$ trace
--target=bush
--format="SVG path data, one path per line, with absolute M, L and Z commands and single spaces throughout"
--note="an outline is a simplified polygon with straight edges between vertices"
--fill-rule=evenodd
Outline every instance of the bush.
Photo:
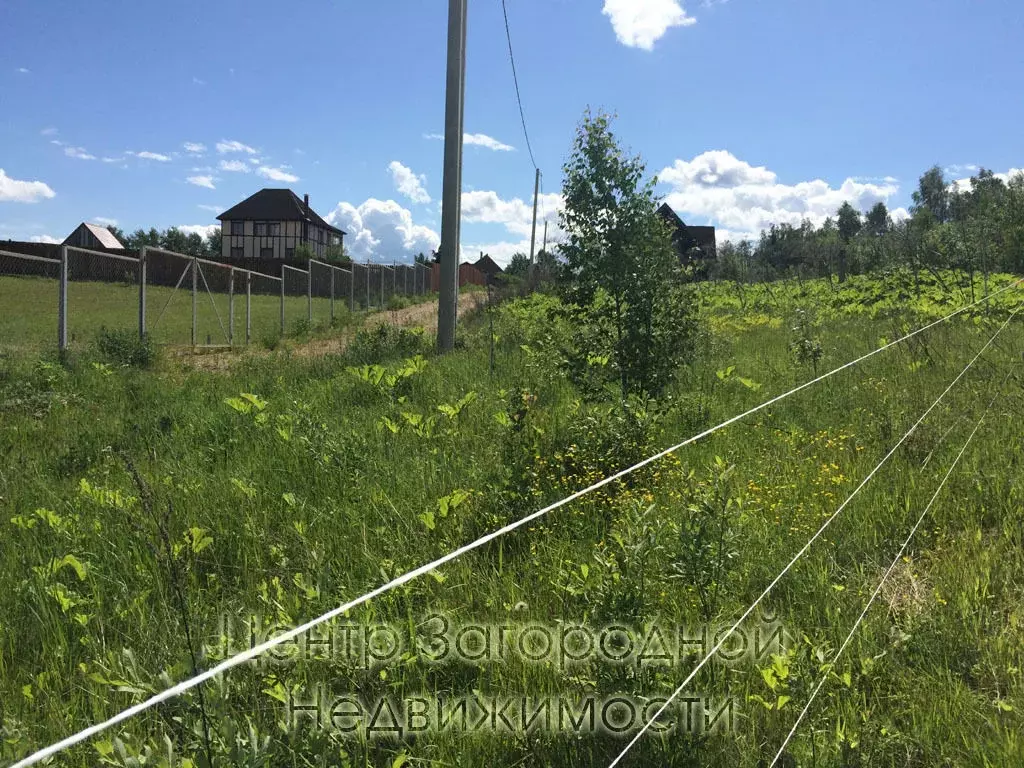
M 129 367 L 148 368 L 155 362 L 157 355 L 157 349 L 148 335 L 142 337 L 135 331 L 127 329 L 108 329 L 102 326 L 96 337 L 95 346 L 98 353 L 106 362 Z
M 388 300 L 387 305 L 387 309 L 390 311 L 397 311 L 405 308 L 411 305 L 410 300 L 406 297 L 394 293 Z
M 279 346 L 282 338 L 279 330 L 265 332 L 260 338 L 260 343 L 262 347 L 269 351 L 275 351 Z
M 401 357 L 405 358 L 428 352 L 428 345 L 422 328 L 408 329 L 381 323 L 373 329 L 359 330 L 347 352 L 350 359 L 359 364 L 370 364 Z

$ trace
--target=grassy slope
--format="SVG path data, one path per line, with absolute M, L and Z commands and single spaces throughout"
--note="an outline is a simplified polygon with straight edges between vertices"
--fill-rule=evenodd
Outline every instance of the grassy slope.
M 42 350 L 56 345 L 58 282 L 44 277 L 0 277 L 0 305 L 5 309 L 0 315 L 0 350 Z M 70 345 L 82 348 L 101 327 L 134 329 L 138 327 L 138 287 L 126 284 L 72 281 L 69 285 L 68 308 L 68 330 Z M 191 343 L 192 307 L 190 281 L 176 290 L 168 287 L 152 286 L 147 287 L 147 328 L 157 343 L 186 345 Z M 213 284 L 209 293 L 200 282 L 197 298 L 197 340 L 199 344 L 226 345 L 230 328 L 231 304 L 225 285 Z M 280 332 L 280 284 L 256 278 L 251 299 L 251 331 L 253 344 Z M 306 295 L 288 295 L 285 299 L 285 327 L 287 335 L 293 333 L 308 319 L 308 301 Z M 245 343 L 245 287 L 240 285 L 234 300 L 234 337 L 237 343 Z M 312 303 L 313 325 L 330 321 L 330 300 L 314 296 Z M 344 314 L 348 294 L 336 300 L 336 314 Z
M 919 315 L 895 318 L 858 309 L 870 285 L 843 299 L 814 284 L 802 300 L 783 286 L 737 310 L 729 286 L 708 287 L 706 313 L 713 329 L 648 439 L 579 403 L 570 385 L 518 344 L 535 342 L 538 325 L 503 315 L 494 375 L 488 375 L 487 334 L 470 330 L 463 351 L 429 363 L 392 392 L 373 388 L 345 370 L 371 357 L 259 360 L 226 375 L 98 369 L 86 363 L 7 371 L 0 381 L 0 564 L 0 700 L 5 701 L 3 757 L 13 758 L 123 707 L 189 669 L 182 616 L 160 545 L 160 520 L 174 539 L 192 630 L 215 646 L 221 614 L 256 612 L 286 624 L 302 621 L 647 453 L 737 413 L 811 376 L 786 348 L 796 302 L 817 308 L 826 369 L 856 357 L 943 307 L 918 301 Z M 993 322 L 980 317 L 942 326 L 736 425 L 640 474 L 633 485 L 585 498 L 366 607 L 353 620 L 407 625 L 437 609 L 474 623 L 546 621 L 679 625 L 734 620 L 992 334 Z M 1022 491 L 1019 468 L 1021 387 L 1012 379 L 895 576 L 895 590 L 870 614 L 847 655 L 849 682 L 834 677 L 792 748 L 802 764 L 810 764 L 812 725 L 818 764 L 1011 765 L 1022 760 Z M 766 601 L 795 639 L 784 681 L 761 673 L 772 661 L 710 666 L 692 688 L 713 696 L 734 696 L 743 713 L 732 736 L 647 738 L 630 764 L 752 766 L 774 753 L 816 680 L 818 657 L 838 645 L 1024 342 L 1015 322 Z M 222 764 L 323 765 L 387 765 L 400 750 L 433 764 L 604 765 L 624 742 L 610 737 L 432 735 L 409 744 L 333 742 L 307 728 L 285 733 L 282 698 L 328 679 L 336 691 L 364 694 L 581 693 L 652 695 L 670 690 L 686 669 L 589 664 L 575 670 L 524 663 L 431 666 L 412 658 L 371 672 L 317 662 L 240 669 L 204 692 Z M 170 735 L 181 754 L 200 754 L 198 700 L 193 696 L 137 719 L 119 733 L 131 753 Z M 728 523 L 728 559 L 712 606 L 704 607 L 689 570 L 707 573 L 691 525 L 703 513 Z M 243 391 L 266 400 L 266 420 L 224 404 Z M 459 489 L 471 492 L 468 501 L 441 518 L 437 500 Z M 479 394 L 453 421 L 436 410 L 470 392 Z M 148 514 L 125 464 L 135 466 L 153 495 Z M 77 750 L 70 764 L 93 765 L 98 754 L 92 746 Z M 434 415 L 435 425 L 417 434 L 410 423 Z M 82 492 L 81 480 L 119 495 Z

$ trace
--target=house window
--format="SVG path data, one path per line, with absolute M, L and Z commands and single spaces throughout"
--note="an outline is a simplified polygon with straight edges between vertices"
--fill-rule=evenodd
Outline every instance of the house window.
M 244 221 L 230 221 L 230 234 L 233 235 L 240 236 L 244 234 Z
M 311 226 L 308 233 L 308 240 L 311 242 L 319 242 L 319 231 Z
M 271 236 L 280 236 L 280 223 L 268 223 L 268 234 Z
M 264 222 L 256 222 L 254 225 L 254 232 L 255 236 L 260 237 L 266 236 L 268 234 L 267 229 L 268 225 Z
M 340 237 L 334 234 L 331 238 L 331 245 L 336 246 L 340 245 Z
M 290 260 L 294 259 L 294 248 L 286 248 L 285 253 L 285 255 L 286 259 Z
M 270 260 L 274 258 L 274 248 L 261 248 L 260 253 L 260 258 L 264 260 Z
M 240 260 L 244 259 L 244 248 L 240 247 L 231 247 L 231 258 Z

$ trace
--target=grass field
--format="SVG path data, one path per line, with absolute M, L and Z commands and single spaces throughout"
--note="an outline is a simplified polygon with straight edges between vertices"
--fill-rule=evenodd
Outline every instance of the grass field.
M 143 699 L 227 653 L 315 616 L 492 530 L 962 306 L 972 293 L 954 274 L 916 282 L 899 274 L 831 288 L 823 282 L 701 287 L 702 334 L 694 358 L 660 401 L 629 405 L 582 396 L 557 366 L 560 328 L 543 314 L 554 299 L 540 295 L 496 309 L 493 335 L 485 315 L 462 325 L 458 352 L 437 358 L 417 335 L 396 331 L 365 334 L 342 355 L 309 360 L 283 353 L 249 359 L 221 374 L 192 371 L 165 359 L 152 370 L 120 368 L 80 355 L 66 367 L 48 361 L 0 360 L 0 757 L 11 761 Z M 368 643 L 381 662 L 313 644 L 240 669 L 105 733 L 59 758 L 58 765 L 205 765 L 230 766 L 605 766 L 626 742 L 624 735 L 570 727 L 438 728 L 396 734 L 374 702 L 453 701 L 462 697 L 564 700 L 575 714 L 624 696 L 643 708 L 671 692 L 694 666 L 702 630 L 731 625 L 979 351 L 1024 298 L 1013 288 L 983 307 L 925 332 L 363 606 L 333 626 L 338 634 L 387 624 L 403 644 L 401 653 Z M 1022 329 L 1018 315 L 764 601 L 758 620 L 778 642 L 757 654 L 753 620 L 730 645 L 735 660 L 718 656 L 696 677 L 670 730 L 643 737 L 624 766 L 765 766 L 993 396 L 994 405 L 787 752 L 785 766 L 1007 766 L 1024 764 L 1024 486 L 1021 481 Z M 379 731 L 341 732 L 355 719 L 302 717 L 295 706 L 357 696 Z M 543 649 L 543 626 L 557 639 L 581 624 L 604 646 L 579 662 Z M 449 645 L 467 653 L 414 652 L 416 639 L 439 634 L 435 612 L 447 616 Z M 489 636 L 482 626 L 505 629 L 511 650 L 478 657 Z M 5 280 L 0 306 L 39 290 Z M 252 639 L 243 627 L 259 616 Z
M 8 277 L 0 277 L 0 351 L 39 352 L 56 346 L 58 287 L 56 280 L 37 277 Z M 70 347 L 80 349 L 93 340 L 100 329 L 138 329 L 138 286 L 125 284 L 71 281 L 69 285 L 68 306 L 68 333 Z M 147 329 L 157 344 L 191 345 L 192 302 L 190 284 L 177 288 L 147 286 Z M 225 346 L 232 333 L 236 344 L 245 344 L 245 305 L 244 286 L 234 297 L 233 308 L 225 286 L 220 292 L 207 292 L 201 284 L 197 296 L 197 345 Z M 251 342 L 257 344 L 280 335 L 281 321 L 280 284 L 256 277 L 251 300 Z M 286 295 L 285 300 L 285 335 L 292 335 L 307 328 L 309 307 L 306 295 Z M 330 299 L 314 297 L 312 301 L 313 326 L 329 324 L 330 320 Z M 340 318 L 347 314 L 348 302 L 346 297 L 335 300 L 335 315 Z

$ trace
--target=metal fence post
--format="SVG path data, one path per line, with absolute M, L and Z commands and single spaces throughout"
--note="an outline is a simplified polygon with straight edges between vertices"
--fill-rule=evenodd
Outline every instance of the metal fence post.
M 335 319 L 335 276 L 336 268 L 332 266 L 330 268 L 330 319 L 332 326 Z
M 147 278 L 146 261 L 146 245 L 141 248 L 139 259 L 139 295 L 138 308 L 139 312 L 138 323 L 140 339 L 144 339 L 146 335 L 146 282 Z
M 235 271 L 234 267 L 229 267 L 229 287 L 228 285 L 229 310 L 228 335 L 229 347 L 233 347 L 234 329 L 234 277 Z
M 60 352 L 66 351 L 68 345 L 67 332 L 68 280 L 68 247 L 62 245 L 60 255 L 60 275 L 58 291 L 58 344 Z
M 280 330 L 282 337 L 285 332 L 285 290 L 286 268 L 284 264 L 281 265 L 281 291 L 280 314 Z
M 312 303 L 312 261 L 307 266 L 307 319 L 309 324 L 312 325 L 313 316 Z
M 251 340 L 251 285 L 252 271 L 246 271 L 246 312 L 245 333 L 246 345 L 249 345 Z
M 367 276 L 366 283 L 366 308 L 368 313 L 370 306 L 370 263 L 368 260 L 366 267 Z
M 349 293 L 350 312 L 353 313 L 355 312 L 354 298 L 355 294 L 355 271 L 356 265 L 353 261 L 350 266 Z
M 381 309 L 385 309 L 385 288 L 386 266 L 383 264 L 380 265 L 381 277 Z
M 192 319 L 191 342 L 193 347 L 197 347 L 197 306 L 198 284 L 198 261 L 196 257 L 193 257 L 192 262 Z

